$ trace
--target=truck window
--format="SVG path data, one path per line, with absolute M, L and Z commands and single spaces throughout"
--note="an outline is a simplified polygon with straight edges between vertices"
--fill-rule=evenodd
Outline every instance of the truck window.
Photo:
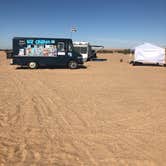
M 81 47 L 80 51 L 82 54 L 86 54 L 87 52 L 87 47 Z
M 76 47 L 75 45 L 74 49 L 78 52 L 82 54 L 87 54 L 87 47 Z
M 63 42 L 58 42 L 58 52 L 64 52 L 65 50 L 65 43 Z
M 71 52 L 72 50 L 72 44 L 70 42 L 68 46 L 68 51 Z
M 80 47 L 76 47 L 75 45 L 74 50 L 79 53 L 80 53 Z

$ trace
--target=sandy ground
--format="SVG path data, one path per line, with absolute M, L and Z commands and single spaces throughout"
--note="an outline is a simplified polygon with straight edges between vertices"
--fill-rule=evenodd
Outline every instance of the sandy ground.
M 6 60 L 6 56 L 4 52 L 0 52 L 0 166 L 85 166 L 166 166 L 166 68 L 154 66 L 131 66 L 128 62 L 128 56 L 106 54 L 99 57 L 107 58 L 107 61 L 101 62 L 87 62 L 87 69 L 82 68 L 77 70 L 61 69 L 40 69 L 36 70 L 22 69 L 16 69 L 16 66 L 9 65 L 9 60 Z M 122 57 L 124 62 L 119 62 Z

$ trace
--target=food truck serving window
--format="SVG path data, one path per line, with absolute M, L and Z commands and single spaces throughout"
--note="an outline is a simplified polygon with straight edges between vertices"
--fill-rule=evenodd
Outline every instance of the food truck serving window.
M 57 56 L 57 48 L 55 40 L 51 39 L 34 39 L 36 40 L 32 39 L 22 39 L 18 41 L 19 49 L 18 56 Z

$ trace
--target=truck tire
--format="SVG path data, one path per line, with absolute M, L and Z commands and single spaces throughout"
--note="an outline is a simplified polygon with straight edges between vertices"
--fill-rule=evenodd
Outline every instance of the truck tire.
M 73 69 L 77 69 L 78 68 L 78 64 L 75 60 L 71 60 L 70 62 L 69 60 L 68 67 L 68 68 Z
M 39 65 L 35 62 L 30 62 L 28 65 L 29 68 L 32 69 L 36 69 L 38 66 Z

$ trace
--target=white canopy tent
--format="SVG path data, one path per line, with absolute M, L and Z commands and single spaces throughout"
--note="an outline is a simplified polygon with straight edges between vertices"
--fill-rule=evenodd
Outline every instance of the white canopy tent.
M 165 63 L 165 49 L 151 44 L 149 43 L 145 43 L 141 45 L 136 47 L 135 49 L 134 56 L 134 62 L 150 63 L 166 64 Z

